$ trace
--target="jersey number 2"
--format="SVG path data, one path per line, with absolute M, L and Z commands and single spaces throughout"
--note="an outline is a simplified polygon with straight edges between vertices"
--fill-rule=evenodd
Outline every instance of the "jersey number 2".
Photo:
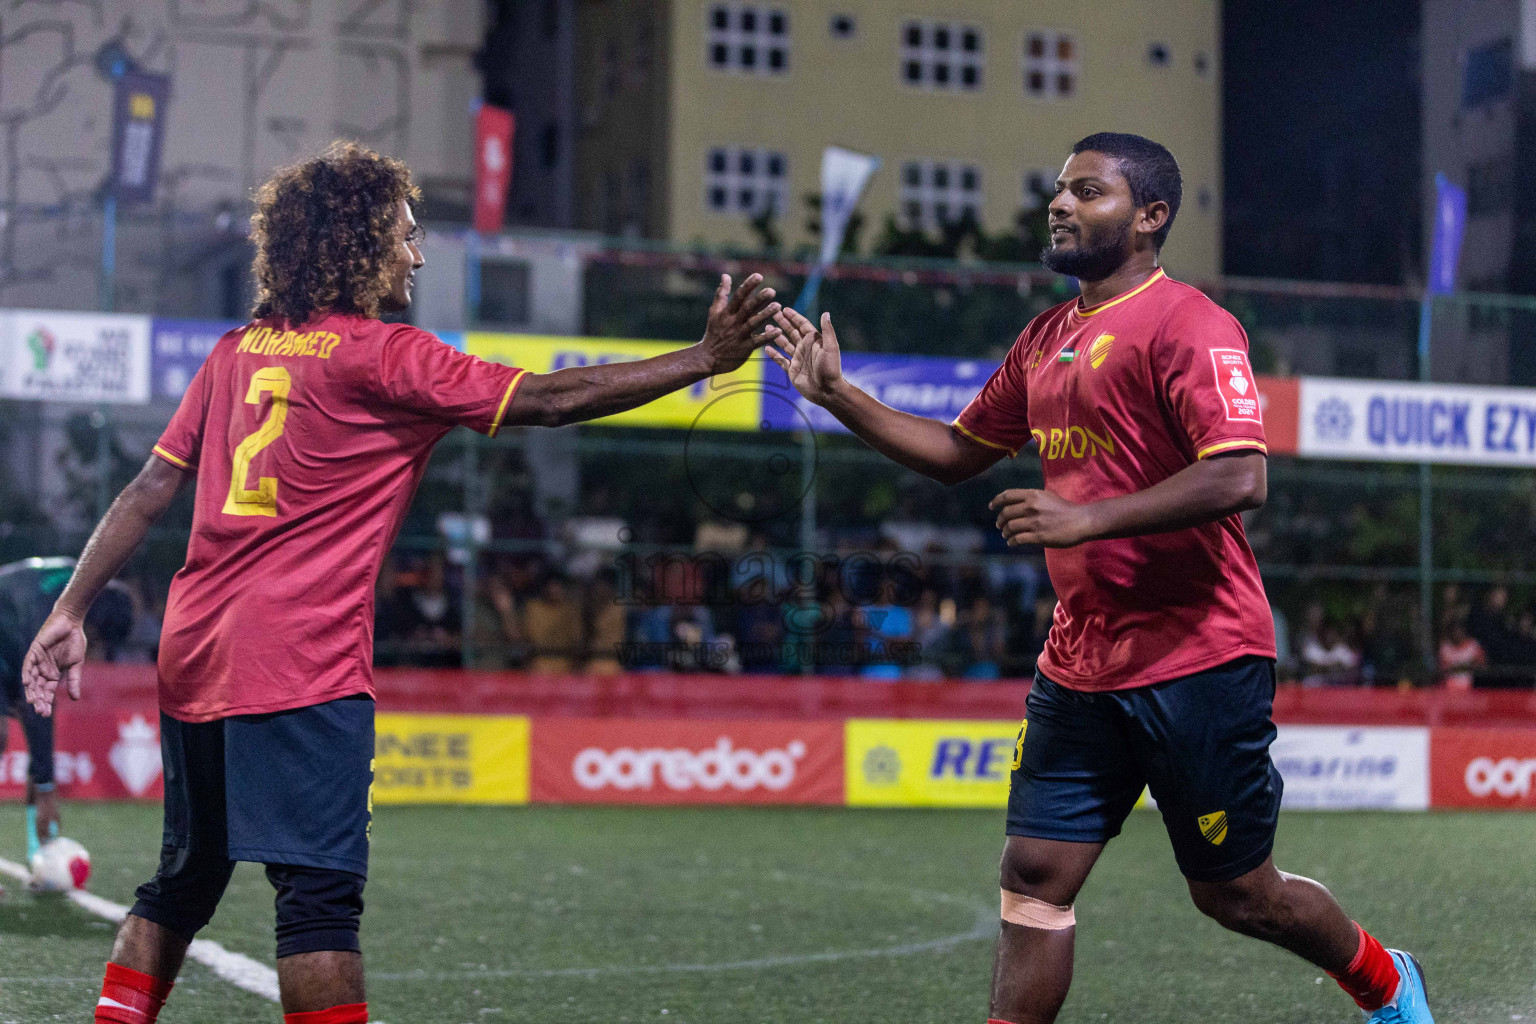
M 277 479 L 273 477 L 260 477 L 256 489 L 247 489 L 245 485 L 253 458 L 282 434 L 288 409 L 291 378 L 287 368 L 279 366 L 261 368 L 253 375 L 245 399 L 245 403 L 260 406 L 263 393 L 271 393 L 271 407 L 267 417 L 256 431 L 245 438 L 235 450 L 229 491 L 222 513 L 235 515 L 276 517 L 277 513 Z

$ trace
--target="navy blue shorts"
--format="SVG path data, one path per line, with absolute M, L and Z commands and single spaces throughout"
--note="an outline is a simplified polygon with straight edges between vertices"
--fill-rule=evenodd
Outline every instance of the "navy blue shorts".
M 1065 841 L 1105 842 L 1116 836 L 1146 786 L 1158 805 L 1181 872 L 1192 881 L 1220 882 L 1234 879 L 1261 865 L 1272 851 L 1282 793 L 1282 780 L 1268 753 L 1277 732 L 1271 720 L 1275 681 L 1273 661 L 1257 657 L 1244 657 L 1196 674 L 1141 688 L 1091 693 L 1064 688 L 1037 673 L 1015 753 L 1007 817 L 1007 834 Z
M 161 714 L 161 739 L 164 770 L 164 846 L 180 850 L 195 849 L 227 860 L 335 869 L 366 876 L 369 849 L 374 746 L 374 701 L 364 694 L 307 707 L 266 714 L 237 716 L 204 723 L 186 723 Z

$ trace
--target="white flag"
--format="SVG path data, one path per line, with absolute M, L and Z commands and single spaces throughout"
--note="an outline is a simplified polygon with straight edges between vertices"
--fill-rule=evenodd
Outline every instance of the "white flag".
M 824 151 L 821 169 L 822 206 L 821 211 L 822 239 L 820 262 L 824 265 L 833 263 L 841 249 L 849 218 L 872 174 L 879 165 L 879 158 L 829 145 Z

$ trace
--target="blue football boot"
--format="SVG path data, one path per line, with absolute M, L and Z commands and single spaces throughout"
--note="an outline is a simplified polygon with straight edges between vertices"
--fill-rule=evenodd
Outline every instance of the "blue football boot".
M 1392 1003 L 1366 1015 L 1367 1024 L 1433 1024 L 1433 1017 L 1428 1005 L 1427 992 L 1423 971 L 1417 960 L 1410 954 L 1399 950 L 1388 949 L 1401 976 L 1401 984 L 1396 1000 Z

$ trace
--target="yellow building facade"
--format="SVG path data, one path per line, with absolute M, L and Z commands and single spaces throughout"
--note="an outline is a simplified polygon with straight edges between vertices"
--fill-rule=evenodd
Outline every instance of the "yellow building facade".
M 1172 274 L 1192 280 L 1220 273 L 1220 14 L 1217 0 L 1140 0 L 1133 4 L 1071 5 L 1043 0 L 950 0 L 944 4 L 882 0 L 584 0 L 580 5 L 578 204 L 585 227 L 627 230 L 679 242 L 755 244 L 749 220 L 771 202 L 788 246 L 807 240 L 805 195 L 818 193 L 822 149 L 834 144 L 882 159 L 860 205 L 866 219 L 865 248 L 888 216 L 929 229 L 971 207 L 989 233 L 1008 230 L 1031 199 L 1031 179 L 1048 189 L 1077 138 L 1101 130 L 1137 132 L 1169 146 L 1181 165 L 1186 186 L 1182 208 L 1164 254 Z M 628 55 L 638 39 L 643 47 L 639 68 Z

